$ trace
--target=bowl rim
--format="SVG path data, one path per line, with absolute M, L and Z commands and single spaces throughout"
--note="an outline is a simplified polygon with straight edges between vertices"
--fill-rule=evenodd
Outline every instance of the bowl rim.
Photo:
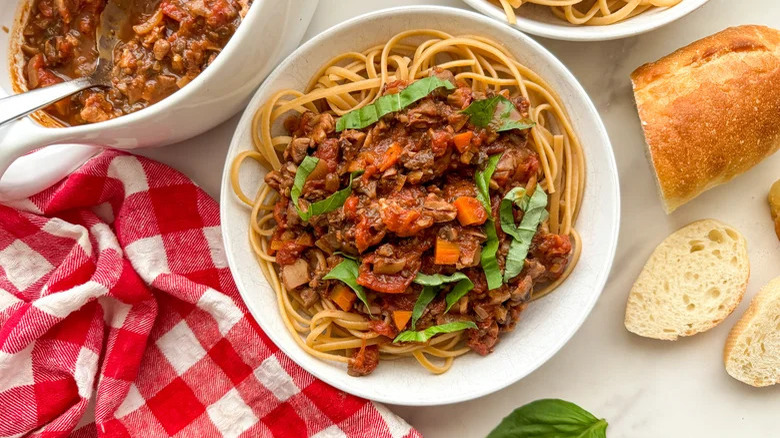
M 494 19 L 500 20 L 505 24 L 525 32 L 542 37 L 559 40 L 580 42 L 595 41 L 605 41 L 626 38 L 642 34 L 657 29 L 680 19 L 706 4 L 710 0 L 685 0 L 674 6 L 666 8 L 658 13 L 656 20 L 631 28 L 622 26 L 615 29 L 615 25 L 597 26 L 574 26 L 563 23 L 559 24 L 545 23 L 517 15 L 517 23 L 513 25 L 506 22 L 506 17 L 502 9 L 498 6 L 490 3 L 486 0 L 461 0 L 466 4 L 478 11 Z M 632 17 L 620 23 L 630 23 L 637 18 Z
M 169 111 L 178 106 L 192 95 L 199 93 L 207 82 L 226 63 L 228 58 L 236 56 L 240 53 L 236 47 L 239 43 L 235 42 L 245 38 L 244 34 L 249 32 L 247 24 L 255 21 L 262 6 L 270 5 L 273 0 L 253 0 L 246 15 L 242 20 L 236 31 L 228 41 L 214 61 L 190 82 L 176 92 L 154 104 L 137 111 L 104 121 L 88 124 L 73 126 L 47 126 L 41 123 L 36 116 L 32 118 L 33 123 L 29 129 L 55 130 L 63 135 L 74 135 L 85 134 L 96 130 L 109 129 L 136 123 L 144 123 L 153 118 L 158 114 Z M 18 94 L 14 82 L 14 66 L 13 53 L 9 53 L 8 65 L 14 94 Z M 17 26 L 21 26 L 21 13 L 25 6 L 19 5 L 17 11 L 13 29 L 8 33 L 13 37 Z M 27 3 L 32 0 L 22 0 L 22 3 Z
M 606 165 L 609 175 L 613 179 L 612 196 L 615 200 L 611 213 L 612 219 L 610 241 L 604 251 L 607 262 L 594 277 L 593 290 L 598 292 L 591 295 L 585 305 L 580 308 L 584 310 L 566 334 L 555 341 L 549 351 L 528 367 L 528 371 L 507 378 L 488 381 L 480 389 L 467 392 L 452 393 L 444 400 L 422 400 L 412 397 L 402 400 L 377 392 L 366 391 L 363 386 L 348 384 L 330 379 L 325 372 L 320 372 L 320 367 L 307 367 L 295 358 L 308 354 L 295 343 L 291 349 L 286 349 L 284 343 L 279 341 L 285 336 L 291 336 L 285 331 L 266 331 L 261 322 L 255 315 L 249 287 L 238 273 L 237 254 L 229 237 L 228 217 L 236 207 L 233 203 L 238 202 L 233 194 L 230 179 L 232 160 L 241 145 L 240 134 L 250 126 L 261 96 L 269 86 L 275 82 L 301 54 L 328 41 L 331 37 L 345 29 L 367 20 L 398 14 L 408 14 L 425 13 L 446 16 L 458 15 L 465 19 L 487 26 L 502 26 L 493 20 L 478 13 L 460 8 L 432 5 L 411 6 L 387 8 L 363 14 L 338 24 L 318 34 L 302 45 L 276 67 L 256 92 L 245 109 L 233 134 L 224 165 L 220 193 L 220 227 L 225 249 L 225 256 L 240 295 L 250 312 L 272 342 L 295 363 L 317 378 L 348 393 L 364 398 L 384 403 L 408 406 L 436 406 L 462 402 L 482 397 L 510 386 L 533 372 L 555 355 L 580 329 L 603 292 L 612 267 L 617 248 L 620 219 L 620 191 L 618 170 L 608 133 L 594 104 L 582 86 L 560 60 L 540 44 L 525 34 L 517 32 L 530 51 L 536 52 L 564 76 L 564 80 L 571 85 L 582 102 L 585 109 L 596 122 L 592 128 L 604 142 Z M 276 307 L 272 310 L 278 313 L 280 309 Z

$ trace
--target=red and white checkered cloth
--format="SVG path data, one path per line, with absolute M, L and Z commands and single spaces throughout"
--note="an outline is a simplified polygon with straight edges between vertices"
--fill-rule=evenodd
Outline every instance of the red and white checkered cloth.
M 277 349 L 256 324 L 241 301 L 227 266 L 220 235 L 218 204 L 182 174 L 152 160 L 106 151 L 52 188 L 29 199 L 0 208 L 0 436 L 156 436 L 395 437 L 420 437 L 419 433 L 382 406 L 343 393 L 312 377 Z

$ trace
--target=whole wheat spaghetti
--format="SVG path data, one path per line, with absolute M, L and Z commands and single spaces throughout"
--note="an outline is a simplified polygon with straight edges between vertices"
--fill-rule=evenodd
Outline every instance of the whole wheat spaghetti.
M 366 349 L 375 348 L 382 360 L 412 356 L 432 373 L 443 373 L 451 367 L 454 359 L 470 350 L 465 329 L 436 335 L 425 342 L 394 342 L 381 328 L 396 324 L 389 314 L 382 317 L 382 308 L 374 304 L 379 294 L 368 289 L 368 303 L 355 300 L 348 306 L 324 292 L 313 297 L 306 285 L 290 290 L 285 286 L 272 241 L 278 233 L 274 210 L 280 194 L 266 184 L 261 185 L 255 195 L 248 194 L 239 186 L 239 172 L 245 159 L 254 160 L 269 170 L 281 174 L 285 159 L 281 154 L 292 145 L 293 135 L 281 124 L 291 116 L 308 112 L 332 115 L 334 119 L 371 104 L 391 88 L 425 78 L 442 69 L 454 73 L 454 82 L 467 85 L 476 96 L 501 95 L 529 102 L 528 117 L 536 123 L 527 133 L 528 146 L 538 157 L 538 171 L 527 181 L 528 194 L 540 186 L 549 196 L 547 207 L 549 216 L 541 226 L 547 233 L 569 237 L 571 248 L 564 271 L 554 280 L 533 288 L 532 295 L 534 300 L 554 290 L 574 269 L 581 251 L 581 241 L 574 227 L 584 191 L 585 164 L 582 150 L 560 98 L 540 76 L 520 63 L 501 45 L 484 37 L 472 35 L 453 36 L 436 30 L 421 29 L 399 33 L 383 44 L 359 52 L 348 52 L 331 59 L 314 74 L 304 90 L 281 90 L 274 94 L 255 114 L 252 125 L 253 148 L 238 155 L 232 163 L 231 182 L 237 197 L 251 209 L 249 239 L 263 273 L 274 290 L 286 326 L 297 343 L 310 354 L 321 359 L 355 365 Z M 332 255 L 316 246 L 305 252 L 309 269 L 321 269 Z M 455 318 L 465 318 L 469 294 L 459 300 L 447 314 Z
M 557 17 L 574 25 L 611 25 L 638 15 L 652 8 L 659 7 L 671 7 L 676 5 L 682 0 L 497 0 L 505 12 L 508 20 L 511 24 L 516 23 L 516 10 L 527 4 L 531 4 L 549 7 Z

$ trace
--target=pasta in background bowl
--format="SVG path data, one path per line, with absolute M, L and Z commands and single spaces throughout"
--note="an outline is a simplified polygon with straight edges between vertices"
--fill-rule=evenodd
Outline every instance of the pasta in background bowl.
M 705 4 L 709 0 L 522 0 L 462 0 L 467 4 L 486 15 L 510 24 L 525 32 L 544 37 L 562 40 L 579 41 L 596 41 L 618 39 L 638 35 L 658 28 L 681 18 Z
M 619 189 L 614 160 L 607 135 L 595 109 L 582 88 L 565 68 L 540 45 L 502 25 L 470 12 L 442 7 L 393 8 L 359 17 L 337 26 L 312 39 L 281 64 L 258 91 L 244 114 L 234 136 L 223 175 L 221 217 L 228 262 L 243 298 L 256 319 L 272 340 L 293 360 L 321 379 L 345 391 L 374 400 L 407 405 L 435 405 L 467 400 L 498 390 L 522 378 L 550 358 L 574 333 L 584 320 L 600 294 L 610 269 L 616 244 L 619 216 Z M 370 375 L 358 378 L 349 376 L 343 363 L 315 357 L 305 341 L 314 332 L 328 328 L 304 317 L 294 324 L 302 330 L 290 330 L 290 314 L 279 310 L 286 307 L 287 295 L 275 293 L 280 290 L 279 278 L 268 276 L 274 265 L 259 262 L 267 252 L 252 250 L 260 245 L 257 230 L 266 230 L 264 214 L 256 214 L 247 204 L 262 207 L 255 199 L 267 170 L 248 162 L 236 169 L 234 159 L 251 155 L 262 162 L 264 156 L 254 147 L 253 134 L 261 132 L 274 111 L 263 111 L 263 105 L 278 98 L 283 90 L 298 90 L 302 95 L 313 78 L 329 81 L 321 67 L 335 57 L 384 45 L 398 33 L 427 28 L 453 35 L 464 35 L 461 41 L 492 40 L 524 66 L 522 76 L 531 82 L 533 71 L 559 97 L 563 113 L 568 114 L 571 130 L 580 141 L 587 165 L 583 177 L 586 181 L 576 226 L 582 241 L 579 261 L 568 277 L 551 294 L 533 302 L 522 314 L 514 331 L 504 333 L 490 355 L 463 354 L 442 375 L 436 375 L 418 365 L 411 357 L 385 361 Z M 287 144 L 281 118 L 273 125 L 272 144 Z M 241 188 L 243 201 L 234 193 L 233 178 Z M 310 321 L 311 331 L 305 326 Z

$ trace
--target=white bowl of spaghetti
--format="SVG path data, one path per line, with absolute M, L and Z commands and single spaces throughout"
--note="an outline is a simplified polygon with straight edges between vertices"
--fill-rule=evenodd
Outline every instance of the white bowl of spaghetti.
M 579 41 L 598 41 L 624 38 L 641 34 L 658 28 L 681 18 L 705 4 L 709 0 L 463 0 L 470 6 L 486 15 L 509 24 L 525 32 L 544 37 L 562 40 Z
M 612 265 L 619 225 L 619 185 L 614 159 L 606 130 L 586 93 L 564 66 L 536 42 L 476 13 L 450 8 L 425 6 L 378 11 L 343 23 L 308 41 L 275 70 L 253 98 L 235 132 L 223 176 L 221 218 L 228 262 L 245 303 L 266 333 L 290 358 L 317 377 L 349 393 L 379 401 L 405 405 L 435 405 L 463 401 L 496 391 L 524 377 L 556 353 L 582 324 L 601 293 Z M 510 239 L 509 232 L 491 238 L 488 223 L 499 220 L 500 187 L 522 179 L 510 193 L 525 195 L 529 200 L 506 205 L 509 218 L 499 228 L 515 234 L 536 217 L 531 237 L 544 235 L 561 244 L 561 258 L 532 261 L 541 245 L 534 242 L 520 267 L 509 262 L 506 249 L 488 249 L 491 239 Z M 428 222 L 425 212 L 410 222 L 418 234 L 399 232 L 381 211 L 383 225 L 361 235 L 361 224 L 379 217 L 372 205 L 398 205 L 397 193 L 419 208 L 437 210 Z M 468 191 L 487 190 L 487 204 L 477 204 L 478 219 L 452 208 L 447 193 L 456 180 Z M 416 172 L 435 142 L 443 151 L 434 163 L 449 162 L 439 172 Z M 395 87 L 402 110 L 382 100 L 387 113 L 372 119 L 365 108 L 378 108 L 378 97 Z M 516 106 L 492 106 L 483 129 L 473 113 L 463 121 L 469 107 L 510 100 Z M 317 183 L 319 177 L 331 195 L 315 203 Z M 393 246 L 402 247 L 399 266 L 386 261 Z M 508 167 L 502 165 L 506 155 L 524 158 Z M 475 236 L 481 250 L 468 252 L 470 236 Z M 544 211 L 530 206 L 545 194 Z M 378 362 L 368 366 L 367 351 L 375 351 Z M 336 155 L 322 152 L 340 141 Z M 475 308 L 495 298 L 487 312 Z M 357 147 L 358 158 L 346 158 L 351 147 Z M 501 153 L 476 152 L 483 145 Z M 413 100 L 408 96 L 422 88 L 427 89 Z M 379 148 L 378 161 L 366 158 Z M 398 277 L 408 281 L 396 291 Z M 370 257 L 373 271 L 363 270 Z M 350 281 L 350 262 L 355 270 Z

